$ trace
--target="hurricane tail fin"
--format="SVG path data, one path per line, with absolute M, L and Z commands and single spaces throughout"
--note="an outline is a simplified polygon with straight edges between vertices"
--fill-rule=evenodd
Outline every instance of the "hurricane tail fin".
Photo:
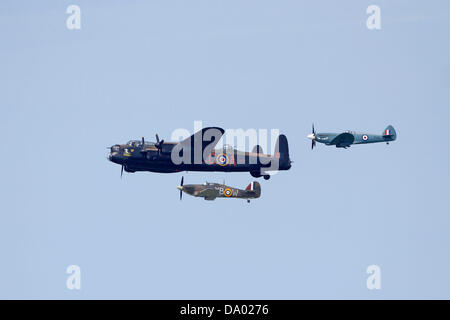
M 245 190 L 248 191 L 253 191 L 255 193 L 254 197 L 257 198 L 259 198 L 261 193 L 261 188 L 260 184 L 256 181 L 253 181 L 247 186 Z

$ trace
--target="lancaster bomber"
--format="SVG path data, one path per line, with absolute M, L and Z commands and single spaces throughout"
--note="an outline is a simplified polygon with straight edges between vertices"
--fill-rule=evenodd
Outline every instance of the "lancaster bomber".
M 262 177 L 269 180 L 271 171 L 289 170 L 291 166 L 287 138 L 284 134 L 279 135 L 275 145 L 274 155 L 263 154 L 260 145 L 255 146 L 251 153 L 239 151 L 229 146 L 217 149 L 213 149 L 224 134 L 224 129 L 216 127 L 207 127 L 195 133 L 188 138 L 179 142 L 165 142 L 156 135 L 156 142 L 149 142 L 144 140 L 132 140 L 125 144 L 117 144 L 110 147 L 109 160 L 121 166 L 121 177 L 124 171 L 129 172 L 144 171 L 166 173 L 186 171 L 211 171 L 234 172 L 248 172 L 254 177 Z
M 238 198 L 247 199 L 247 202 L 250 202 L 250 199 L 259 198 L 261 193 L 261 188 L 259 183 L 255 181 L 251 182 L 246 188 L 245 190 L 240 189 L 231 187 L 224 184 L 212 183 L 206 182 L 203 184 L 195 184 L 183 185 L 184 176 L 182 177 L 180 186 L 176 187 L 180 190 L 180 199 L 181 201 L 183 192 L 196 197 L 202 197 L 206 200 L 214 200 L 217 198 Z
M 362 144 L 382 142 L 386 142 L 388 145 L 390 141 L 395 141 L 397 136 L 396 132 L 393 126 L 389 125 L 383 132 L 381 135 L 376 134 L 360 133 L 355 132 L 351 131 L 346 131 L 342 133 L 315 133 L 314 124 L 312 126 L 312 133 L 306 137 L 312 140 L 311 149 L 315 148 L 316 142 L 322 143 L 326 145 L 334 145 L 338 148 L 347 148 L 354 144 Z

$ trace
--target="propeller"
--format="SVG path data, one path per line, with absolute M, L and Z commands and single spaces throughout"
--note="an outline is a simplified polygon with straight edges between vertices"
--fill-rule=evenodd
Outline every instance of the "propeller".
M 145 148 L 145 140 L 143 136 L 142 138 L 141 144 L 141 148 L 140 152 L 144 154 L 148 160 L 148 156 L 149 156 Z
M 164 142 L 164 139 L 160 140 L 158 134 L 155 134 L 156 138 L 157 143 L 156 141 L 155 146 L 158 150 L 158 154 L 162 154 L 161 153 L 162 146 Z
M 315 133 L 314 122 L 312 125 L 312 137 L 313 137 L 312 139 L 311 150 L 313 150 L 316 144 L 315 137 Z
M 182 176 L 181 183 L 179 187 L 180 193 L 180 202 L 182 199 L 182 195 L 183 191 L 182 190 L 183 188 L 184 176 Z
M 158 134 L 154 135 L 156 136 L 156 141 L 157 141 L 155 145 L 159 150 L 164 142 L 164 139 L 160 140 Z
M 122 178 L 124 168 L 123 164 L 121 167 L 121 180 Z

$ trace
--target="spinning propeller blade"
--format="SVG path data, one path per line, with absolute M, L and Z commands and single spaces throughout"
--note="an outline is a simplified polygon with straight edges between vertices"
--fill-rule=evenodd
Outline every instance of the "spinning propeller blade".
M 156 142 L 157 141 L 155 145 L 155 146 L 158 150 L 159 152 L 162 147 L 163 142 L 164 144 L 164 139 L 160 140 L 158 134 L 155 134 L 156 138 Z
M 312 125 L 312 131 L 313 137 L 311 146 L 311 150 L 313 150 L 316 144 L 315 137 L 315 133 L 314 122 Z
M 184 176 L 182 176 L 181 182 L 180 187 L 181 185 L 180 192 L 180 202 L 182 199 L 182 192 L 183 194 L 182 189 L 184 180 Z

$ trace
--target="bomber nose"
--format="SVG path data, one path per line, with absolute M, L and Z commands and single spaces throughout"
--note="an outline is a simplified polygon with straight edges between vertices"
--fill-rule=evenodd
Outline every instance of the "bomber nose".
M 183 190 L 183 186 L 177 186 L 177 189 L 182 190 Z
M 109 157 L 107 157 L 109 161 L 114 162 L 112 163 L 122 164 L 123 161 L 122 160 L 118 152 L 112 152 L 107 156 Z
M 108 156 L 108 159 L 113 162 L 118 163 L 119 159 L 118 155 L 119 157 L 120 146 L 116 144 L 117 145 L 114 145 L 109 148 L 110 150 L 110 152 Z
M 313 140 L 315 139 L 315 135 L 314 134 L 310 134 L 306 136 L 308 137 L 306 138 Z

